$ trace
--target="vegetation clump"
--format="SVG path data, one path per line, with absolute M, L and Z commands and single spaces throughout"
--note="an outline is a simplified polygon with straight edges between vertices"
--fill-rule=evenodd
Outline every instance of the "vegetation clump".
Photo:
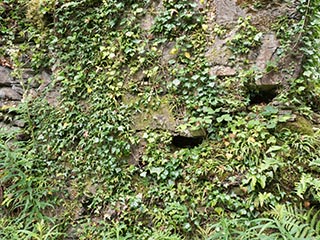
M 25 95 L 22 103 L 17 108 L 7 107 L 26 123 L 22 133 L 29 137 L 17 142 L 17 132 L 0 129 L 0 239 L 7 239 L 277 239 L 319 239 L 320 163 L 320 132 L 307 120 L 314 112 L 319 114 L 319 13 L 320 1 L 299 1 L 299 17 L 293 19 L 281 18 L 288 25 L 274 26 L 280 40 L 279 58 L 293 49 L 304 56 L 302 72 L 298 78 L 294 78 L 269 101 L 253 102 L 251 87 L 259 77 L 254 69 L 248 68 L 249 58 L 261 45 L 262 32 L 247 18 L 240 18 L 236 25 L 236 36 L 225 43 L 235 59 L 240 58 L 241 69 L 230 75 L 220 76 L 211 73 L 211 64 L 206 57 L 210 36 L 210 1 L 150 1 L 115 0 L 47 1 L 5 0 L 0 6 L 0 53 L 13 70 L 14 76 L 22 79 L 22 70 L 32 67 L 35 72 L 49 71 L 52 80 L 44 92 L 32 97 L 27 96 L 32 84 L 22 83 Z M 55 105 L 49 104 L 46 93 L 58 88 L 60 95 Z M 155 16 L 152 28 L 142 28 L 140 24 L 147 16 Z M 183 135 L 186 131 L 202 133 L 193 137 Z M 259 9 L 264 7 L 266 1 L 261 1 Z M 291 110 L 284 113 L 282 106 Z M 297 115 L 296 122 L 290 122 Z

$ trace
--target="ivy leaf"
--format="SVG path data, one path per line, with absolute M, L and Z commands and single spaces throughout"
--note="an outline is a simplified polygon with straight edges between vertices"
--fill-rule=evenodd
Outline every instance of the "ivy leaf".
M 270 116 L 274 114 L 277 114 L 278 113 L 278 109 L 272 106 L 269 106 L 269 105 L 265 107 L 263 112 L 261 114 L 264 116 Z
M 150 170 L 150 172 L 151 174 L 156 173 L 158 176 L 163 172 L 164 168 L 162 167 L 152 167 Z
M 247 125 L 248 128 L 251 129 L 260 124 L 261 123 L 257 120 L 250 120 Z
M 312 75 L 312 71 L 308 70 L 303 72 L 303 76 L 310 77 Z
M 230 114 L 225 114 L 221 116 L 216 119 L 219 124 L 221 122 L 224 121 L 228 122 L 232 120 L 232 116 L 231 118 Z
M 266 186 L 266 181 L 267 179 L 265 175 L 263 175 L 258 178 L 258 182 L 259 182 L 263 190 Z
M 291 115 L 283 115 L 279 117 L 278 121 L 281 122 L 287 122 L 290 118 L 291 120 Z
M 178 50 L 177 48 L 172 48 L 170 52 L 171 55 L 173 55 L 177 54 Z
M 260 32 L 259 33 L 255 35 L 254 40 L 256 42 L 260 41 L 261 38 L 263 34 L 264 33 Z
M 179 79 L 175 79 L 173 82 L 173 83 L 175 86 L 179 86 L 180 84 L 180 80 Z
M 216 112 L 210 107 L 203 107 L 203 112 L 204 112 L 210 115 L 214 114 Z

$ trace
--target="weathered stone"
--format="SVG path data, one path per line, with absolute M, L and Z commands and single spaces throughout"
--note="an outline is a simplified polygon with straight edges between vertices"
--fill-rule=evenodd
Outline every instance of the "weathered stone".
M 236 33 L 236 29 L 234 29 L 225 35 L 225 38 L 222 39 L 216 36 L 213 40 L 213 43 L 208 46 L 205 55 L 208 60 L 213 66 L 218 65 L 224 66 L 228 65 L 230 57 L 233 55 L 227 45 L 227 42 L 232 39 Z
M 252 9 L 254 8 L 247 9 L 248 11 L 248 15 L 251 16 L 252 24 L 253 22 L 255 26 L 257 26 L 259 30 L 267 32 L 268 31 L 270 31 L 272 24 L 274 24 L 275 20 L 282 16 L 287 16 L 292 14 L 290 13 L 296 13 L 296 8 L 292 5 L 294 4 L 282 4 L 280 5 L 271 5 L 268 7 L 263 8 L 265 9 Z M 250 4 L 247 6 L 250 7 Z
M 174 42 L 170 42 L 166 44 L 163 48 L 162 52 L 162 56 L 161 60 L 162 64 L 167 64 L 171 59 L 175 59 L 177 56 L 178 49 L 175 49 L 175 44 Z
M 278 129 L 280 130 L 284 128 L 286 128 L 293 132 L 306 135 L 313 135 L 314 133 L 313 126 L 311 122 L 305 118 L 301 116 L 297 116 L 294 122 L 286 122 L 279 125 Z
M 18 94 L 23 95 L 24 91 L 20 84 L 16 84 L 18 85 L 12 85 L 11 88 L 18 93 Z
M 276 51 L 279 46 L 279 42 L 276 37 L 274 33 L 269 33 L 264 36 L 260 50 L 260 51 L 255 64 L 259 70 L 264 71 L 266 67 L 269 62 L 274 60 L 274 55 Z
M 135 165 L 135 166 L 139 165 L 140 160 L 144 153 L 146 146 L 146 142 L 142 137 L 141 133 L 137 132 L 137 136 L 141 137 L 139 143 L 131 146 L 131 154 L 129 160 L 128 158 L 128 163 L 131 165 Z
M 212 45 L 214 46 L 209 47 L 205 55 L 209 61 L 210 62 L 214 65 L 222 65 L 227 63 L 231 55 L 231 53 L 227 47 L 223 45 L 223 42 L 219 40 L 218 40 Z
M 233 68 L 228 66 L 224 66 L 218 65 L 220 66 L 215 66 L 210 69 L 210 75 L 219 76 L 232 76 L 236 75 L 236 70 Z
M 141 24 L 141 29 L 146 31 L 150 31 L 150 30 L 152 27 L 154 23 L 154 19 L 151 14 L 146 14 L 146 16 L 142 19 Z
M 0 67 L 0 87 L 3 86 L 10 86 L 15 83 L 15 81 L 13 77 L 11 77 L 11 72 L 13 71 L 8 68 L 1 66 Z
M 45 71 L 42 71 L 39 77 L 41 81 L 41 84 L 38 89 L 39 92 L 43 92 L 47 86 L 51 83 L 51 75 Z
M 56 88 L 53 90 L 48 92 L 45 97 L 46 97 L 46 99 L 51 106 L 56 106 L 54 107 L 58 106 L 60 94 L 59 90 Z
M 28 69 L 24 69 L 22 74 L 23 84 L 27 84 L 25 85 L 32 88 L 37 88 L 39 86 L 39 82 L 37 81 L 35 75 L 36 77 L 36 73 L 31 69 L 27 68 Z
M 20 95 L 18 92 L 13 89 L 8 87 L 5 87 L 0 89 L 0 99 L 10 100 L 14 100 L 19 101 L 22 99 L 21 93 Z
M 12 123 L 12 125 L 17 127 L 24 128 L 26 124 L 25 121 L 18 119 L 16 121 L 15 119 Z
M 241 8 L 238 6 L 237 5 L 235 0 L 215 0 L 216 12 L 216 19 L 217 23 L 222 24 L 227 24 L 235 22 L 240 18 L 238 17 L 244 17 L 245 15 L 245 10 Z
M 133 117 L 134 125 L 133 123 L 133 128 L 138 131 L 142 131 L 148 129 L 146 128 L 155 129 L 160 129 L 172 131 L 175 131 L 176 127 L 176 121 L 170 109 L 171 109 L 170 105 L 167 98 L 163 97 L 161 100 L 161 103 L 157 110 L 145 109 L 144 109 L 139 113 L 138 113 Z M 133 97 L 127 96 L 126 97 L 125 102 L 128 102 L 128 104 L 132 101 L 137 101 L 137 99 Z
M 0 132 L 5 133 L 14 132 L 18 132 L 22 130 L 18 127 L 10 125 L 12 124 L 3 123 L 5 122 L 0 122 L 0 130 L 1 128 Z
M 198 138 L 196 137 L 205 138 L 207 136 L 207 132 L 203 129 L 202 128 L 200 129 L 195 130 L 190 128 L 187 128 L 187 129 L 183 131 L 179 131 L 179 135 L 186 137 L 191 137 L 191 138 L 195 137 Z

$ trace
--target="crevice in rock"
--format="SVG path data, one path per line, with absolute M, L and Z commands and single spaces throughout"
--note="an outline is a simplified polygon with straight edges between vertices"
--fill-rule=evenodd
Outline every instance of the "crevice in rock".
M 85 197 L 87 198 L 83 199 L 82 204 L 82 210 L 83 210 L 81 214 L 82 216 L 87 215 L 88 215 L 92 214 L 92 211 L 91 206 L 93 202 L 93 198 Z
M 250 102 L 251 105 L 258 104 L 267 104 L 271 102 L 278 94 L 277 89 L 277 87 L 271 87 L 273 88 L 261 89 L 257 89 L 250 91 L 249 90 Z
M 179 148 L 193 148 L 199 146 L 203 141 L 203 137 L 189 137 L 177 135 L 172 137 L 172 142 L 171 142 L 174 147 Z

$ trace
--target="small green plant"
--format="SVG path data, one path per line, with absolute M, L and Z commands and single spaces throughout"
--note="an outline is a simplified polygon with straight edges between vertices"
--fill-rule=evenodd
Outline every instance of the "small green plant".
M 261 39 L 263 35 L 263 33 L 258 31 L 257 28 L 252 25 L 251 26 L 250 18 L 248 17 L 246 18 L 239 18 L 238 23 L 238 29 L 237 33 L 233 38 L 233 39 L 228 42 L 228 45 L 233 54 L 238 55 L 242 55 L 247 54 L 253 49 L 257 47 L 261 44 Z
M 212 72 L 213 65 L 207 56 L 212 38 L 226 38 L 227 27 L 211 24 L 212 1 L 188 1 L 184 0 L 144 1 L 123 0 L 46 1 L 6 0 L 0 3 L 0 53 L 4 56 L 3 65 L 15 69 L 12 78 L 22 79 L 24 68 L 32 67 L 35 72 L 52 71 L 52 82 L 39 97 L 31 98 L 24 95 L 24 103 L 11 111 L 25 122 L 24 134 L 29 138 L 25 141 L 17 141 L 16 134 L 3 133 L 0 138 L 0 198 L 1 202 L 0 225 L 0 239 L 62 239 L 66 238 L 87 239 L 278 239 L 317 238 L 319 234 L 318 216 L 319 190 L 319 134 L 309 121 L 311 112 L 318 110 L 318 15 L 319 1 L 300 1 L 298 19 L 283 16 L 274 29 L 281 40 L 277 53 L 281 60 L 291 48 L 305 55 L 303 74 L 298 78 L 289 80 L 279 96 L 270 103 L 255 104 L 250 99 L 259 92 L 256 82 L 261 79 L 262 73 L 245 66 L 251 54 L 258 50 L 263 35 L 249 18 L 239 18 L 235 36 L 226 43 L 235 59 L 240 59 L 231 76 L 215 76 Z M 197 146 L 177 146 L 173 140 L 177 135 L 198 132 L 203 142 Z M 162 107 L 169 108 L 175 118 L 166 126 L 157 124 Z M 52 90 L 59 90 L 60 95 L 53 107 L 46 99 Z M 287 71 L 270 62 L 265 71 L 279 73 Z M 304 200 L 305 207 L 314 206 L 309 210 L 288 206 Z M 305 119 L 307 131 L 297 130 L 298 119 Z M 256 7 L 265 7 L 267 1 L 246 1 Z M 24 90 L 29 90 L 30 81 L 23 84 Z M 20 61 L 23 56 L 28 56 L 28 62 Z M 279 208 L 278 203 L 289 203 Z M 0 111 L 9 111 L 3 106 Z

